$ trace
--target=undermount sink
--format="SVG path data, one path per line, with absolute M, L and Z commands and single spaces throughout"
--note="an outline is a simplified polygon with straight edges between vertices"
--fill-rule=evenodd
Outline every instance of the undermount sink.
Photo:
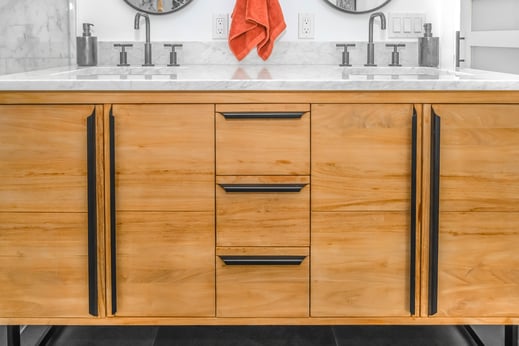
M 116 67 L 108 66 L 95 66 L 93 67 L 84 67 L 69 71 L 59 72 L 52 75 L 57 77 L 64 76 L 71 78 L 82 79 L 161 79 L 177 79 L 177 73 L 184 67 L 174 66 L 170 67 L 162 66 L 147 67 L 137 66 Z
M 427 80 L 436 79 L 451 79 L 460 75 L 458 72 L 442 70 L 442 69 L 427 67 L 406 67 L 378 66 L 376 67 L 345 67 L 342 72 L 343 76 L 343 79 L 414 79 L 418 80 L 423 79 Z
M 375 67 L 345 67 L 344 70 L 345 73 L 359 75 L 392 75 L 425 74 L 437 74 L 442 71 L 436 68 L 418 67 L 404 67 L 379 66 Z

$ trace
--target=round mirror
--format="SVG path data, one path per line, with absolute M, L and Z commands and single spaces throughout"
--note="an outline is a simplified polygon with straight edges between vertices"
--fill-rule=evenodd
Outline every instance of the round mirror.
M 324 1 L 338 9 L 350 13 L 366 13 L 371 12 L 378 9 L 382 7 L 392 0 L 324 0 Z
M 167 14 L 179 10 L 183 8 L 193 0 L 123 0 L 132 7 L 139 11 L 151 14 Z

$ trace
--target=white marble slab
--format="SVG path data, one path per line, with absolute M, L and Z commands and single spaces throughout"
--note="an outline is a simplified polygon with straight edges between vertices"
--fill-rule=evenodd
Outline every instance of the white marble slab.
M 0 74 L 18 72 L 51 67 L 62 66 L 70 62 L 70 4 L 70 0 L 44 0 L 34 1 L 2 0 L 0 6 L 0 32 L 2 32 L 2 40 L 0 40 Z
M 350 67 L 342 67 L 335 65 L 234 65 L 186 65 L 178 67 L 101 67 L 79 68 L 74 66 L 0 76 L 0 90 L 59 90 L 68 91 L 72 90 L 141 91 L 153 90 L 202 91 L 248 90 L 252 91 L 271 90 L 489 90 L 519 90 L 519 75 L 506 74 L 472 70 L 457 72 L 421 67 L 383 67 L 367 68 L 362 66 Z

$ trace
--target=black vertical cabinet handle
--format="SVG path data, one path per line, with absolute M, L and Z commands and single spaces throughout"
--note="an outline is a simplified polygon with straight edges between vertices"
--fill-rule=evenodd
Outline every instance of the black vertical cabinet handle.
M 110 261 L 111 265 L 111 288 L 112 314 L 117 313 L 117 292 L 116 269 L 117 260 L 116 259 L 116 210 L 115 187 L 115 119 L 113 115 L 113 109 L 110 109 L 109 118 L 109 148 L 110 166 L 109 164 L 110 190 L 110 249 L 111 257 Z
M 227 119 L 297 119 L 302 117 L 305 112 L 219 112 Z
M 410 311 L 411 315 L 414 315 L 416 310 L 415 303 L 416 281 L 416 214 L 417 206 L 416 202 L 417 184 L 417 116 L 416 109 L 413 108 L 412 123 L 412 139 L 411 162 L 411 195 L 410 212 L 411 216 L 410 221 L 410 247 L 411 251 L 410 256 Z
M 88 221 L 88 281 L 89 303 L 89 313 L 94 316 L 98 316 L 98 294 L 97 287 L 98 283 L 97 278 L 97 228 L 96 173 L 96 132 L 95 127 L 96 119 L 95 108 L 93 112 L 87 119 L 87 191 Z
M 430 205 L 430 221 L 429 228 L 430 232 L 429 241 L 430 246 L 429 251 L 429 306 L 428 313 L 430 316 L 437 313 L 438 299 L 438 262 L 439 240 L 439 200 L 440 168 L 440 141 L 441 119 L 432 109 L 431 128 L 431 182 Z

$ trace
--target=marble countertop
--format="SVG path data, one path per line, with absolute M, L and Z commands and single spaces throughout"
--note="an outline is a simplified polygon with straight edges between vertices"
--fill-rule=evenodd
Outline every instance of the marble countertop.
M 76 66 L 64 67 L 0 76 L 0 90 L 9 91 L 30 91 L 34 90 L 65 91 L 75 90 L 80 91 L 146 91 L 150 90 L 213 91 L 310 90 L 322 91 L 351 90 L 519 90 L 519 75 L 499 73 L 477 70 L 448 71 L 439 69 L 418 67 L 344 67 L 328 65 L 187 65 L 176 67 L 112 67 L 104 66 L 80 68 Z

